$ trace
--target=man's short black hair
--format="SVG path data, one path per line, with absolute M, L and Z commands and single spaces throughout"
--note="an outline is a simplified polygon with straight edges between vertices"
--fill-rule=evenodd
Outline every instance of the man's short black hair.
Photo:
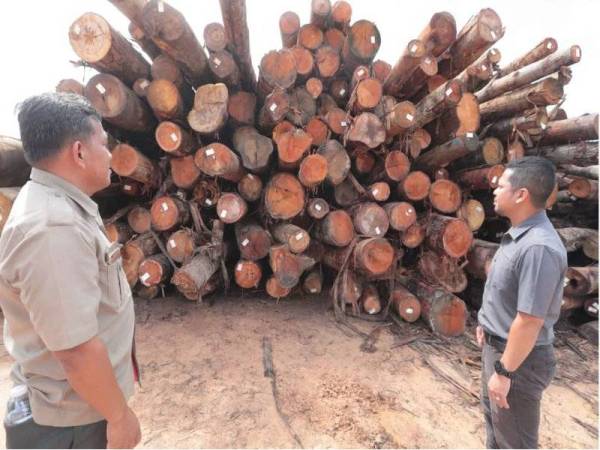
M 544 208 L 547 200 L 551 194 L 555 186 L 556 180 L 555 169 L 553 163 L 543 157 L 531 156 L 510 161 L 506 166 L 506 170 L 511 169 L 509 181 L 513 189 L 517 189 L 526 188 L 529 192 L 533 205 L 538 208 Z
M 26 159 L 31 165 L 35 163 L 58 153 L 61 148 L 72 140 L 88 138 L 93 131 L 93 127 L 90 117 L 101 122 L 101 117 L 88 100 L 80 95 L 69 93 L 45 93 L 40 95 L 29 97 L 17 107 L 21 138 Z

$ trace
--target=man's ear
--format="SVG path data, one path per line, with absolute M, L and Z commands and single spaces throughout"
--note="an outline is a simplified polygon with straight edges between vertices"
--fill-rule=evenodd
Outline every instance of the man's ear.
M 67 151 L 69 155 L 69 159 L 76 165 L 81 167 L 85 167 L 84 151 L 84 147 L 81 141 L 75 140 L 68 147 Z
M 515 203 L 522 203 L 530 199 L 530 194 L 528 190 L 529 189 L 523 188 L 519 189 L 517 200 L 516 198 Z

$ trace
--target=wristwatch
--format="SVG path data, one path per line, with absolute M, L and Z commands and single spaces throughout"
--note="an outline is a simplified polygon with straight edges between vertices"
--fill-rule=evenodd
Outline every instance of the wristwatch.
M 496 373 L 500 375 L 508 378 L 512 380 L 514 377 L 514 372 L 510 372 L 504 367 L 503 363 L 499 360 L 497 360 L 494 364 L 494 368 Z

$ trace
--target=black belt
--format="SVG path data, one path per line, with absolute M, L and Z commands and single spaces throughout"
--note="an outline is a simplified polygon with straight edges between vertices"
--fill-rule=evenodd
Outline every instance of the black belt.
M 493 346 L 501 345 L 502 346 L 506 346 L 507 340 L 504 339 L 498 336 L 490 334 L 484 331 L 485 342 L 490 345 Z

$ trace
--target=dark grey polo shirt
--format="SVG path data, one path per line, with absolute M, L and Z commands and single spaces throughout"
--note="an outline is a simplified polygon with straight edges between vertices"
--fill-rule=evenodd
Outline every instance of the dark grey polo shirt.
M 507 339 L 510 327 L 518 311 L 544 319 L 544 324 L 539 334 L 536 345 L 544 345 L 552 343 L 554 336 L 553 327 L 559 317 L 563 293 L 564 279 L 568 265 L 566 250 L 559 236 L 546 215 L 545 211 L 541 211 L 517 226 L 512 228 L 503 236 L 499 248 L 494 257 L 484 290 L 482 306 L 478 315 L 479 324 L 489 333 Z

